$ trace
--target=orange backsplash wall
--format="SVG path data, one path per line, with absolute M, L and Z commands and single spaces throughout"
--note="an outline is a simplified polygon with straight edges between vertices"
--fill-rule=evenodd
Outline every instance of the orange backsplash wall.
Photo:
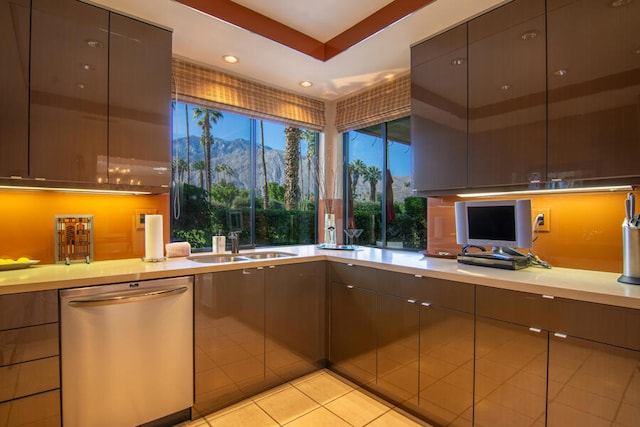
M 607 193 L 538 195 L 534 196 L 518 196 L 517 198 L 532 198 L 532 210 L 550 208 L 550 232 L 539 232 L 539 238 L 533 243 L 533 252 L 552 266 L 622 273 L 622 223 L 625 217 L 624 201 L 628 193 L 623 192 Z M 428 252 L 434 254 L 442 251 L 457 254 L 461 247 L 455 243 L 455 227 L 454 202 L 462 199 L 454 196 L 430 197 L 428 201 Z M 508 199 L 514 197 L 495 197 L 495 199 Z M 636 197 L 640 196 L 636 191 Z
M 94 260 L 124 259 L 144 256 L 144 229 L 135 228 L 136 209 L 147 209 L 163 215 L 164 241 L 169 242 L 169 195 L 108 195 L 63 193 L 50 191 L 26 191 L 0 190 L 0 258 L 27 256 L 47 264 L 54 263 L 54 215 L 93 215 L 94 239 Z

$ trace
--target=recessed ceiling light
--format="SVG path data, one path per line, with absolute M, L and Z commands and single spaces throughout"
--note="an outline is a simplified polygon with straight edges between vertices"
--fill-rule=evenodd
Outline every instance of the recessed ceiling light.
M 225 55 L 222 57 L 225 62 L 232 64 L 238 63 L 239 61 L 238 57 L 237 57 L 233 55 Z
M 625 6 L 629 5 L 632 1 L 633 0 L 609 0 L 609 6 L 613 8 L 616 8 Z
M 537 37 L 538 33 L 537 31 L 533 30 L 521 34 L 521 39 L 527 41 L 527 40 L 531 40 Z
M 93 70 L 93 67 L 89 64 L 82 64 L 81 68 L 87 71 L 89 71 Z
M 457 66 L 464 64 L 465 60 L 464 58 L 456 58 L 451 61 L 451 63 L 452 65 Z
M 555 73 L 552 73 L 556 76 L 560 76 L 560 77 L 564 76 L 569 72 L 565 69 L 559 69 L 553 72 Z
M 83 89 L 85 88 L 85 84 L 83 83 L 78 83 L 76 86 L 78 87 L 76 88 Z
M 313 84 L 312 82 L 308 81 L 302 81 L 298 83 L 301 87 L 308 88 L 312 86 Z
M 512 85 L 506 84 L 500 87 L 501 90 L 505 91 L 510 89 Z
M 640 54 L 640 48 L 638 48 L 634 50 L 631 52 L 635 54 Z

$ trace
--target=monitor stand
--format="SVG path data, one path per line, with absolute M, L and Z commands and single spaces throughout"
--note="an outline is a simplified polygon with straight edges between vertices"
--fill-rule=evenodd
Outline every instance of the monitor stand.
M 532 264 L 529 257 L 513 249 L 504 247 L 493 247 L 491 252 L 467 252 L 463 249 L 463 253 L 458 255 L 457 259 L 459 263 L 505 269 L 513 270 L 517 270 L 525 268 Z

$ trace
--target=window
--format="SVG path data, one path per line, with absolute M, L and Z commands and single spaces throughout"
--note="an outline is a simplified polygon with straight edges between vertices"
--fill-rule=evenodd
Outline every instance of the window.
M 400 119 L 344 133 L 345 155 L 345 211 L 348 217 L 345 227 L 363 230 L 358 240 L 358 244 L 370 246 L 415 249 L 426 248 L 426 199 L 412 196 L 410 190 L 411 161 L 410 128 L 409 116 Z
M 265 245 L 283 245 L 312 243 L 316 241 L 316 154 L 317 133 L 311 131 L 253 118 L 230 112 L 216 110 L 178 102 L 173 105 L 173 168 L 171 236 L 174 241 L 188 241 L 194 249 L 211 247 L 211 236 L 226 235 L 231 231 L 239 231 L 240 244 L 244 246 Z

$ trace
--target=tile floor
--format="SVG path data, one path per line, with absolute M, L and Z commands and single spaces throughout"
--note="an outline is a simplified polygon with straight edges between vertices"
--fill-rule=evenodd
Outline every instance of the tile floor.
M 285 426 L 299 427 L 308 426 L 352 426 L 391 427 L 430 426 L 425 423 L 362 389 L 328 370 L 321 370 L 265 392 L 201 419 L 179 425 L 179 427 L 216 427 L 232 426 L 236 427 Z

